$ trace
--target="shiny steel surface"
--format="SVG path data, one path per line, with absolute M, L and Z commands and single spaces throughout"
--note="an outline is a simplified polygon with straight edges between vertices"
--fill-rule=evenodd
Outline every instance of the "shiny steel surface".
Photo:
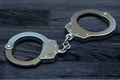
M 83 10 L 75 13 L 71 18 L 71 21 L 64 27 L 66 28 L 68 32 L 77 37 L 84 38 L 82 39 L 94 36 L 103 36 L 107 35 L 111 33 L 115 30 L 116 26 L 116 21 L 115 20 L 109 13 L 97 10 L 87 9 L 88 10 Z M 83 27 L 79 25 L 77 20 L 78 20 L 79 17 L 85 15 L 85 14 L 89 14 L 90 16 L 90 14 L 100 16 L 102 20 L 103 19 L 107 19 L 106 20 L 109 24 L 108 28 L 102 31 L 97 32 L 93 32 L 86 30 L 83 28 L 81 28 Z
M 24 33 L 20 33 L 14 36 L 10 39 L 9 40 L 5 47 L 6 49 L 6 56 L 9 61 L 15 64 L 22 66 L 30 66 L 38 64 L 41 60 L 42 59 L 50 59 L 55 57 L 55 56 L 58 52 L 58 46 L 55 40 L 53 40 L 49 39 L 42 35 L 38 33 L 32 32 L 22 32 Z M 18 41 L 23 39 L 26 40 L 31 39 L 36 40 L 36 39 L 40 41 L 42 41 L 42 50 L 40 54 L 37 58 L 34 59 L 29 61 L 24 61 L 18 60 L 13 57 L 12 50 L 15 46 L 16 42 L 20 42 Z

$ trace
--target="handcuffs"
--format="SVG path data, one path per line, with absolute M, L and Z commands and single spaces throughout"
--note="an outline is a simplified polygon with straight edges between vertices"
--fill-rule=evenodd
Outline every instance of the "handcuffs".
M 116 26 L 116 22 L 115 20 L 109 13 L 96 10 L 88 9 L 87 10 L 83 10 L 75 13 L 71 18 L 70 22 L 68 22 L 65 26 L 65 27 L 68 32 L 68 35 L 67 33 L 66 38 L 64 42 L 63 43 L 63 48 L 61 49 L 59 49 L 59 47 L 56 41 L 51 39 L 49 39 L 46 37 L 38 33 L 34 32 L 23 32 L 16 35 L 9 39 L 9 40 L 5 46 L 5 51 L 7 59 L 11 62 L 17 65 L 22 66 L 34 66 L 38 64 L 41 60 L 48 59 L 52 59 L 59 53 L 65 53 L 69 48 L 70 50 L 71 46 L 69 42 L 70 41 L 74 38 L 76 37 L 79 38 L 85 39 L 91 37 L 98 37 L 108 35 L 110 34 L 115 30 Z M 13 56 L 12 51 L 17 43 L 18 42 L 23 40 L 27 40 L 29 39 L 37 40 L 41 42 L 42 42 L 42 50 L 39 56 L 36 58 L 32 60 L 28 61 L 24 61 L 18 60 L 14 57 Z M 78 23 L 78 18 L 84 15 L 87 15 L 85 14 L 90 14 L 95 15 L 101 17 L 101 19 L 105 19 L 109 24 L 108 28 L 102 31 L 96 32 L 92 32 L 85 29 L 81 27 Z

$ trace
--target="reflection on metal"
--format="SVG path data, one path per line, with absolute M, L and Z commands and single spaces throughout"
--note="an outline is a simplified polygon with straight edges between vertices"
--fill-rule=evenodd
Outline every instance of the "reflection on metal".
M 12 37 L 5 46 L 6 50 L 6 56 L 10 62 L 11 62 L 18 65 L 25 66 L 30 66 L 38 64 L 41 60 L 42 59 L 49 59 L 54 58 L 58 51 L 58 46 L 55 40 L 53 40 L 49 39 L 42 35 L 38 33 L 32 32 L 22 32 L 24 33 L 20 33 Z M 36 58 L 32 60 L 28 61 L 22 61 L 18 60 L 13 57 L 12 50 L 15 46 L 15 44 L 19 41 L 23 39 L 26 40 L 30 39 L 37 40 L 38 40 L 42 42 L 42 50 L 39 56 Z
M 97 37 L 98 36 L 103 36 L 107 35 L 111 33 L 115 30 L 116 26 L 116 21 L 115 20 L 109 13 L 96 10 L 88 9 L 87 10 L 83 10 L 75 13 L 71 18 L 71 21 L 64 27 L 66 28 L 68 32 L 77 37 L 84 38 L 82 39 L 95 36 Z M 106 19 L 106 20 L 109 24 L 108 28 L 102 31 L 98 32 L 91 32 L 82 28 L 77 22 L 79 21 L 77 21 L 79 17 L 84 16 L 82 15 L 89 14 L 90 16 L 90 14 L 99 16 L 100 17 L 102 18 L 100 19 Z

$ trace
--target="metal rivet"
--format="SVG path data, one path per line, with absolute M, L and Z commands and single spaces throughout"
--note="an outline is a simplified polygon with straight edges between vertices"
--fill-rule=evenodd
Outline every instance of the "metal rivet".
M 107 15 L 106 11 L 104 14 L 105 15 Z
M 8 45 L 6 46 L 9 48 L 12 46 Z
M 54 53 L 57 53 L 55 50 Z
M 88 34 L 85 35 L 88 36 Z

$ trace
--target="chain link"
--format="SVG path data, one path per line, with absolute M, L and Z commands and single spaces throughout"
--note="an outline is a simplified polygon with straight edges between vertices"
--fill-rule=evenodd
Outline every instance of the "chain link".
M 73 35 L 69 33 L 70 34 L 67 34 L 65 39 L 62 45 L 63 45 L 63 48 L 58 51 L 60 53 L 65 53 L 69 48 L 70 50 L 71 46 L 69 42 L 69 41 L 73 39 Z

